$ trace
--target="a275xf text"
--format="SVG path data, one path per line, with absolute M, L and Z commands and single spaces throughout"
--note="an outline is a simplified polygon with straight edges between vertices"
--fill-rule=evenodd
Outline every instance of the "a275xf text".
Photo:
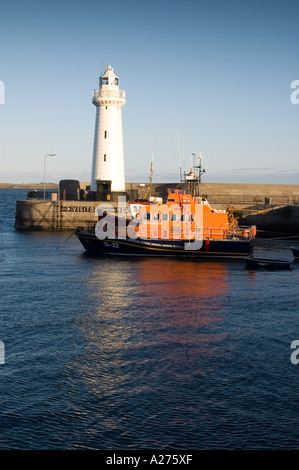
M 130 465 L 135 468 L 142 464 L 151 465 L 188 465 L 192 463 L 192 454 L 164 454 L 160 453 L 150 455 L 146 458 L 137 455 L 133 456 L 118 456 L 115 454 L 107 457 L 106 462 L 107 465 Z

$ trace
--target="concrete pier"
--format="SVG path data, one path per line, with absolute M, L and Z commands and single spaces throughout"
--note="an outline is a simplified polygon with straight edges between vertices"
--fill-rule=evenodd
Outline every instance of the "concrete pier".
M 95 214 L 95 209 L 99 203 L 91 202 L 87 204 L 80 201 L 55 201 L 33 200 L 20 200 L 16 202 L 16 207 L 15 228 L 18 230 L 69 230 L 75 229 L 80 225 L 84 226 L 89 221 L 96 221 Z
M 233 210 L 235 216 L 241 225 L 257 224 L 258 230 L 264 230 L 299 233 L 299 185 L 238 184 L 200 183 L 200 189 L 202 195 L 207 197 L 210 204 L 216 208 L 220 208 Z M 106 201 L 82 200 L 55 200 L 56 193 L 51 201 L 35 199 L 22 200 L 16 201 L 15 229 L 20 230 L 74 230 L 78 228 L 97 221 L 95 210 L 98 205 L 108 204 L 116 208 L 118 202 Z M 126 183 L 126 189 L 129 200 L 144 199 L 150 195 L 161 197 L 166 197 L 168 187 L 181 187 L 178 183 L 169 183 L 153 184 L 149 192 L 149 184 L 133 183 Z
M 16 202 L 16 207 L 15 228 L 18 230 L 30 230 L 34 231 L 43 230 L 55 231 L 64 230 L 74 230 L 80 227 L 84 227 L 89 223 L 95 223 L 97 219 L 96 209 L 100 203 L 104 210 L 106 202 L 92 201 L 58 201 L 20 200 Z M 116 204 L 109 202 L 109 207 L 116 207 Z

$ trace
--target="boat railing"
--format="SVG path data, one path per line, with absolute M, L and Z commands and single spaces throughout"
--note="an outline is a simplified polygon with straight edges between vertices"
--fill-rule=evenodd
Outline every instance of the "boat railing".
M 230 229 L 218 227 L 198 227 L 194 230 L 182 230 L 181 235 L 182 238 L 189 239 L 195 238 L 200 239 L 249 239 L 254 238 L 254 227 L 240 226 L 233 229 Z
M 200 227 L 196 226 L 195 230 L 189 229 L 191 230 L 182 230 L 181 237 L 187 239 L 225 239 L 227 236 L 227 230 L 219 227 Z
M 173 239 L 175 241 L 179 240 L 179 239 L 188 241 L 197 239 L 200 240 L 208 239 L 212 240 L 227 239 L 250 239 L 254 238 L 254 227 L 240 226 L 233 229 L 226 229 L 219 227 L 202 227 L 196 226 L 196 229 L 187 228 L 177 232 L 173 232 L 169 238 L 169 234 L 163 237 L 162 233 L 157 230 L 151 232 L 147 234 L 149 236 L 141 236 L 141 238 L 146 239 L 150 242 L 152 238 L 156 241 L 153 242 L 157 244 L 157 240 L 161 240 L 161 244 L 165 240 Z M 85 227 L 78 227 L 78 229 L 89 234 L 95 234 L 95 230 L 96 222 L 92 221 L 87 221 Z
M 238 226 L 234 228 L 229 230 L 228 232 L 228 236 L 231 238 L 247 239 L 251 239 L 255 237 L 256 230 L 255 226 L 249 226 L 251 227 L 245 226 Z

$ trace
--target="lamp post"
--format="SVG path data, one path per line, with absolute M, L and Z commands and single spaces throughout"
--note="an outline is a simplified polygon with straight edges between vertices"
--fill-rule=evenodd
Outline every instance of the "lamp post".
M 44 201 L 45 199 L 45 183 L 46 167 L 46 157 L 49 156 L 56 156 L 56 154 L 46 154 L 44 157 Z

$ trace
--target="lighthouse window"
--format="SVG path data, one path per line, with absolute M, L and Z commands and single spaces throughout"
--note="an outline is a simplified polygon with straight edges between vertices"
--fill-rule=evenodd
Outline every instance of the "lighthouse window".
M 104 154 L 104 162 L 106 162 L 106 154 Z
M 104 137 L 106 140 L 107 136 L 107 131 L 105 129 L 104 133 Z
M 119 79 L 117 78 L 115 78 L 115 85 L 118 86 L 119 84 Z
M 104 85 L 108 85 L 108 77 L 102 77 L 102 84 Z

